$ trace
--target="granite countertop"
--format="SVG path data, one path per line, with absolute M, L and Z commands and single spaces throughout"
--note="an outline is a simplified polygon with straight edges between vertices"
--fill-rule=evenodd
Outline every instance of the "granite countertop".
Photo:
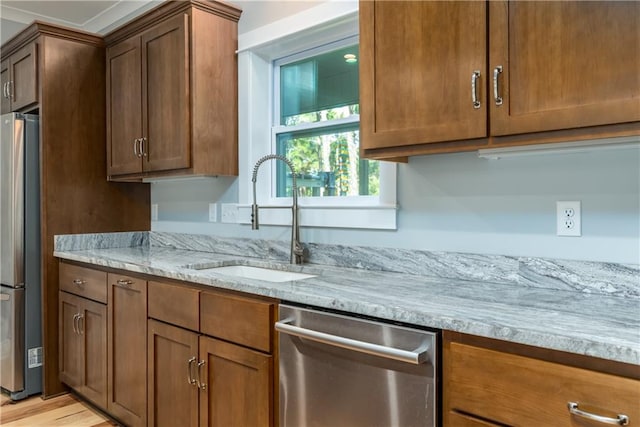
M 310 264 L 299 266 L 251 257 L 166 247 L 155 247 L 147 244 L 133 247 L 79 249 L 56 245 L 55 257 L 129 271 L 277 298 L 281 300 L 311 305 L 428 327 L 454 331 L 633 364 L 640 364 L 640 299 L 627 297 L 493 282 L 485 280 L 466 280 L 393 272 L 376 271 L 328 265 Z M 227 276 L 200 267 L 215 267 L 225 265 L 248 265 L 308 273 L 316 276 L 302 280 L 277 283 Z

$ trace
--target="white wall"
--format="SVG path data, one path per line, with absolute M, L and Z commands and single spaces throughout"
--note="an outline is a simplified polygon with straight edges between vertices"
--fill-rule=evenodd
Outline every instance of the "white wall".
M 386 231 L 309 228 L 301 231 L 303 241 L 354 245 L 381 246 L 464 252 L 632 263 L 640 263 L 640 150 L 619 150 L 572 154 L 559 154 L 497 160 L 479 159 L 475 152 L 416 157 L 398 168 L 398 231 Z M 159 220 L 152 223 L 152 230 L 211 234 L 225 236 L 288 239 L 290 231 L 286 228 L 264 226 L 253 232 L 248 225 L 208 223 L 208 202 L 235 203 L 238 197 L 237 178 L 218 178 L 205 180 L 152 183 L 152 203 L 159 204 Z M 557 200 L 580 200 L 582 204 L 582 237 L 557 237 L 555 227 L 556 204 Z
M 307 242 L 410 248 L 418 249 L 630 263 L 640 264 L 640 150 L 594 151 L 578 154 L 557 154 L 495 160 L 480 159 L 475 152 L 415 157 L 398 167 L 398 229 L 394 231 L 305 228 L 301 230 L 302 240 Z M 248 225 L 208 223 L 208 203 L 218 203 L 218 221 L 220 217 L 220 203 L 238 203 L 238 184 L 236 178 L 214 178 L 210 179 L 151 183 L 151 202 L 158 205 L 158 221 L 152 221 L 152 230 L 210 234 L 222 236 L 286 239 L 290 236 L 289 228 L 264 226 L 253 232 Z M 556 202 L 560 200 L 580 200 L 582 204 L 582 237 L 556 237 Z M 291 2 L 281 2 L 278 7 L 284 7 Z M 300 10 L 291 6 L 291 12 Z

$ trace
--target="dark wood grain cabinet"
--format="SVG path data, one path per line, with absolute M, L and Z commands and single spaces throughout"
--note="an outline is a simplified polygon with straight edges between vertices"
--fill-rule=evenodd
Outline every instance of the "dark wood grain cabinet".
M 60 265 L 59 326 L 60 351 L 59 360 L 60 380 L 103 409 L 107 409 L 107 317 L 106 294 L 106 273 L 64 263 Z
M 182 425 L 187 426 L 274 426 L 273 340 L 272 325 L 276 302 L 263 299 L 234 295 L 224 292 L 201 291 L 184 285 L 174 285 L 150 281 L 149 288 L 148 372 L 149 389 L 148 412 L 149 425 L 158 426 Z M 227 307 L 229 311 L 216 310 L 221 307 Z M 175 301 L 170 308 L 166 301 Z
M 110 414 L 131 427 L 146 426 L 147 422 L 146 400 L 147 394 L 146 345 L 147 329 L 147 282 L 142 279 L 120 274 L 108 273 L 108 323 L 109 327 L 108 336 L 108 397 L 107 408 Z
M 360 57 L 361 145 L 365 151 L 414 143 L 424 143 L 485 137 L 487 120 L 486 107 L 487 92 L 482 86 L 486 65 L 486 2 L 416 2 L 360 1 Z M 477 98 L 481 108 L 475 108 L 472 101 L 472 76 L 475 71 L 481 72 L 476 85 Z
M 361 99 L 361 150 L 366 157 L 378 158 L 547 142 L 555 142 L 640 134 L 640 80 L 637 76 L 640 65 L 640 46 L 637 29 L 640 25 L 640 5 L 636 2 L 545 2 L 523 1 L 458 2 L 360 1 Z
M 26 107 L 34 105 L 38 102 L 38 67 L 37 44 L 33 42 L 23 47 L 5 59 L 0 64 L 0 78 L 2 85 L 1 112 L 3 114 L 14 111 L 20 111 Z
M 168 2 L 106 36 L 107 46 L 107 174 L 111 180 L 173 175 L 237 175 L 237 62 L 235 52 L 237 48 L 237 23 L 241 11 L 228 5 L 215 2 L 186 1 L 182 2 Z
M 39 115 L 40 191 L 40 216 L 42 275 L 42 343 L 46 361 L 43 366 L 43 381 L 44 397 L 50 397 L 66 391 L 59 377 L 59 296 L 59 262 L 54 256 L 54 236 L 64 234 L 95 233 L 148 230 L 150 226 L 149 203 L 149 186 L 144 184 L 122 184 L 106 182 L 105 117 L 105 49 L 102 37 L 43 22 L 34 22 L 1 46 L 2 83 L 12 82 L 12 107 L 3 98 L 2 113 L 6 108 L 16 111 Z

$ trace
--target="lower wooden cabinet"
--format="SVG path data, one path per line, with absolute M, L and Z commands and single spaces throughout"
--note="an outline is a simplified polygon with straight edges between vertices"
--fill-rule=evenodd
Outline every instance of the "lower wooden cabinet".
M 60 321 L 59 336 L 60 343 L 59 348 L 60 380 L 103 409 L 107 408 L 107 358 L 106 354 L 107 330 L 107 308 L 105 304 L 100 303 L 65 292 L 59 292 Z
M 148 420 L 150 426 L 167 427 L 179 426 L 188 427 L 197 427 L 199 410 L 199 388 L 196 381 L 198 357 L 198 333 L 150 319 L 148 323 L 148 376 L 149 380 L 148 393 Z
M 490 426 L 495 425 L 569 427 L 603 425 L 592 420 L 588 421 L 589 414 L 608 418 L 611 424 L 626 425 L 616 422 L 618 417 L 627 416 L 631 426 L 640 420 L 640 380 L 581 368 L 458 342 L 445 341 L 443 351 L 444 427 Z M 568 408 L 569 402 L 577 403 L 579 409 L 585 412 L 581 415 L 571 413 Z
M 108 278 L 108 322 L 109 326 L 108 341 L 108 397 L 107 408 L 109 413 L 130 427 L 146 426 L 147 422 L 147 314 L 147 282 L 139 278 L 109 273 Z
M 204 386 L 200 392 L 200 426 L 205 427 L 223 426 L 228 427 L 262 426 L 267 427 L 272 425 L 272 380 L 273 363 L 272 356 L 247 348 L 204 336 L 200 336 L 200 363 L 204 362 L 200 375 L 200 380 Z
M 200 291 L 186 286 L 149 282 L 148 361 L 148 418 L 150 426 L 182 426 L 269 427 L 274 425 L 274 397 L 272 342 L 272 328 L 264 327 L 273 317 L 275 302 L 220 292 Z M 254 329 L 248 333 L 243 332 L 246 318 L 254 322 Z M 181 301 L 180 306 L 166 307 L 170 297 L 172 301 Z M 253 349 L 238 343 L 254 343 Z M 232 317 L 223 307 L 235 310 Z M 227 320 L 221 324 L 221 315 Z

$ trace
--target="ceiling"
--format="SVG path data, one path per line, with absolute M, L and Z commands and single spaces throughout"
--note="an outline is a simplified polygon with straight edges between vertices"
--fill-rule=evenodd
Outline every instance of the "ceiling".
M 104 34 L 159 4 L 164 0 L 0 0 L 0 15 L 1 45 L 35 20 L 53 23 L 94 33 Z M 272 22 L 290 14 L 315 6 L 322 2 L 317 0 L 230 0 L 229 3 L 242 7 L 243 11 L 239 25 L 239 33 L 249 31 L 263 25 L 267 22 Z
M 75 1 L 48 0 L 30 1 L 0 0 L 0 7 L 2 44 L 35 20 L 53 23 L 96 33 L 104 34 L 118 25 L 142 13 L 158 4 L 161 0 L 115 0 L 103 1 L 99 0 Z

